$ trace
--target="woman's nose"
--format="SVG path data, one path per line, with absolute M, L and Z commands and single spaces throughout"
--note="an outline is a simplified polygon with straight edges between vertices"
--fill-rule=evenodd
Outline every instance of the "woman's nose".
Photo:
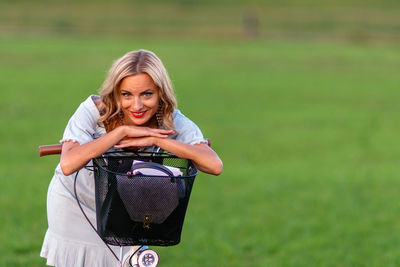
M 140 111 L 142 109 L 143 105 L 140 98 L 134 98 L 132 106 L 133 106 L 133 110 L 136 111 Z

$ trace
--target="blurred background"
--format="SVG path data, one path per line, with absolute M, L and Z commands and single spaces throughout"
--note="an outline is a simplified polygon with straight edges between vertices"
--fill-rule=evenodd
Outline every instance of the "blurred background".
M 326 40 L 379 41 L 398 41 L 398 0 L 349 0 L 331 0 L 321 1 L 305 0 L 301 1 L 289 0 L 278 1 L 270 0 L 220 0 L 216 1 L 206 0 L 201 1 L 189 0 L 146 1 L 130 0 L 118 0 L 111 2 L 103 0 L 71 0 L 11 1 L 1 0 L 1 35 L 62 35 L 85 37 L 85 36 L 130 37 L 182 38 L 189 39 L 231 40 L 255 38 L 266 40 L 281 39 Z
M 45 266 L 45 260 L 38 257 L 47 226 L 45 193 L 60 156 L 38 157 L 38 145 L 58 143 L 68 120 L 78 106 L 88 95 L 96 93 L 113 61 L 128 51 L 144 48 L 154 51 L 163 61 L 172 78 L 181 111 L 200 127 L 224 162 L 224 171 L 218 178 L 199 173 L 190 200 L 180 245 L 157 248 L 163 266 L 400 266 L 400 174 L 400 121 L 398 108 L 400 77 L 400 2 L 393 0 L 328 0 L 324 1 L 268 0 L 202 0 L 111 1 L 101 0 L 56 0 L 52 1 L 0 0 L 0 136 L 2 141 L 0 148 L 0 266 Z

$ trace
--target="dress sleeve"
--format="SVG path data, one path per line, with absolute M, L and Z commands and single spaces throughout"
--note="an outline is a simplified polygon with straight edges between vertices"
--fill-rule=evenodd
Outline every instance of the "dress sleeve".
M 78 108 L 69 121 L 64 132 L 63 137 L 60 141 L 61 144 L 66 141 L 70 141 L 77 142 L 82 145 L 83 144 L 94 140 L 96 128 L 97 120 L 93 111 L 87 105 L 84 101 Z
M 185 116 L 178 110 L 174 110 L 174 122 L 177 133 L 176 140 L 187 144 L 193 145 L 203 143 L 207 143 L 207 140 L 204 138 L 202 133 L 198 126 L 193 122 Z

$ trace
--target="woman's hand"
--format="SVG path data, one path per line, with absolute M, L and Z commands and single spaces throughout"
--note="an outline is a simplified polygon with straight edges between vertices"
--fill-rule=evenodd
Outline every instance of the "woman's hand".
M 174 134 L 174 130 L 166 130 L 146 127 L 140 126 L 123 126 L 124 130 L 125 137 L 116 144 L 113 148 L 130 148 L 135 150 L 149 146 L 153 146 L 155 143 L 154 138 L 167 138 L 169 135 Z
M 145 137 L 127 138 L 126 138 L 122 140 L 113 147 L 118 149 L 121 148 L 128 148 L 136 150 L 139 149 L 146 147 L 155 145 L 155 142 L 154 137 L 150 137 L 149 136 Z
M 121 126 L 124 130 L 125 136 L 129 138 L 146 137 L 156 137 L 165 138 L 169 136 L 167 135 L 171 135 L 174 134 L 174 130 L 168 130 L 152 128 L 140 126 L 131 126 L 125 125 L 127 126 Z

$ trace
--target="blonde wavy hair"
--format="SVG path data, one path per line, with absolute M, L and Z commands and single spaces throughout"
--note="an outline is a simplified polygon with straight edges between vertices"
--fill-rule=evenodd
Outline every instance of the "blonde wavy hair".
M 107 77 L 99 90 L 100 98 L 101 101 L 99 105 L 100 117 L 98 123 L 103 123 L 107 131 L 109 131 L 121 125 L 121 120 L 119 115 L 121 110 L 120 95 L 119 88 L 121 82 L 125 77 L 138 74 L 147 73 L 153 80 L 159 90 L 160 99 L 159 105 L 161 109 L 162 119 L 162 124 L 165 129 L 175 129 L 173 118 L 173 112 L 177 105 L 176 99 L 172 85 L 166 69 L 160 59 L 151 51 L 140 49 L 142 50 L 132 51 L 127 53 L 123 56 L 115 61 L 108 73 Z

